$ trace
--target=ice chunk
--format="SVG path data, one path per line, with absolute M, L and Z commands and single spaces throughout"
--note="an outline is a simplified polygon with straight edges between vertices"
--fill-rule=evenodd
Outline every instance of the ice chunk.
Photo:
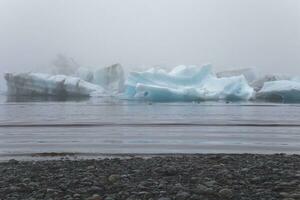
M 265 82 L 263 88 L 256 94 L 256 98 L 259 99 L 269 101 L 291 102 L 299 102 L 300 100 L 300 82 L 296 81 L 288 80 L 277 80 L 279 81 L 275 81 Z
M 254 81 L 258 78 L 257 71 L 255 68 L 244 68 L 246 69 L 231 70 L 219 72 L 217 73 L 217 77 L 221 78 L 225 77 L 229 77 L 236 76 L 244 75 L 244 76 L 248 82 L 248 83 L 252 83 Z
M 266 82 L 276 81 L 283 80 L 293 80 L 293 77 L 289 76 L 279 75 L 266 75 L 262 77 L 257 79 L 258 80 L 255 80 L 251 83 L 250 84 L 251 87 L 253 87 L 253 89 L 257 92 L 261 90 Z
M 168 72 L 162 70 L 152 69 L 145 72 L 133 72 L 130 74 L 126 83 L 126 88 L 125 95 L 129 98 L 141 99 L 153 101 L 190 101 L 213 100 L 247 100 L 251 98 L 253 94 L 253 89 L 248 84 L 244 76 L 240 76 L 225 78 L 217 78 L 212 72 L 210 64 L 202 67 L 192 66 L 179 66 Z
M 119 64 L 114 64 L 114 65 L 96 70 L 94 73 L 93 79 L 93 83 L 101 86 L 105 89 L 111 93 L 119 93 L 123 91 L 124 87 L 124 81 L 125 83 L 124 76 L 124 72 L 122 66 Z
M 7 73 L 9 74 L 4 75 L 7 82 L 7 91 L 8 95 L 26 96 L 41 95 L 66 96 L 83 96 L 106 95 L 102 87 L 87 82 L 78 78 L 61 75 L 53 75 L 37 73 L 12 74 Z
M 93 82 L 94 76 L 93 71 L 88 69 L 89 68 L 85 68 L 81 67 L 79 68 L 78 68 L 75 74 L 76 77 L 78 77 L 83 80 L 91 83 Z

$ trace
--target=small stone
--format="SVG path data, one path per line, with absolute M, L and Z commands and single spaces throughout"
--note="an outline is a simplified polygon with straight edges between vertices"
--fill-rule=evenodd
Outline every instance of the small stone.
M 87 200 L 102 200 L 102 199 L 98 194 L 94 194 L 94 195 L 86 199 Z
M 87 169 L 90 170 L 95 169 L 95 166 L 91 165 L 92 166 L 88 166 Z
M 207 187 L 213 187 L 216 183 L 216 181 L 215 181 L 211 180 L 213 181 L 208 181 L 204 183 Z
M 290 194 L 285 192 L 282 192 L 279 194 L 283 197 L 289 197 L 290 195 Z
M 76 198 L 80 198 L 82 196 L 79 194 L 74 194 L 73 197 Z
M 296 199 L 300 199 L 300 193 L 294 193 L 290 194 L 290 197 Z
M 201 184 L 199 184 L 196 189 L 195 192 L 201 194 L 210 194 L 214 193 L 213 189 Z
M 11 164 L 18 164 L 20 162 L 14 159 L 10 159 L 8 162 Z
M 194 194 L 189 198 L 192 200 L 200 200 L 201 198 L 201 197 L 195 194 Z
M 56 190 L 48 188 L 46 191 L 48 192 L 46 193 L 52 193 Z
M 165 197 L 161 197 L 157 200 L 171 200 L 171 198 Z
M 232 198 L 233 194 L 232 190 L 228 189 L 223 189 L 219 191 L 219 196 L 223 198 L 228 199 Z
M 186 192 L 178 192 L 176 195 L 175 199 L 178 200 L 185 200 L 189 198 L 190 196 L 190 194 Z
M 112 175 L 110 175 L 108 179 L 110 181 L 108 182 L 114 183 L 119 181 L 121 177 L 119 176 L 121 175 L 114 174 Z

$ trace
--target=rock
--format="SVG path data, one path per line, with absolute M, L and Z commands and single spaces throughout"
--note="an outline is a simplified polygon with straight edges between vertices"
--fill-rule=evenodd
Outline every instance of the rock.
M 190 194 L 186 192 L 180 191 L 182 192 L 178 192 L 175 197 L 176 200 L 185 200 L 189 198 L 190 196 Z
M 171 200 L 171 198 L 165 197 L 161 197 L 157 200 Z
M 8 162 L 11 164 L 18 164 L 20 162 L 14 159 L 10 159 Z
M 76 194 L 73 195 L 74 198 L 80 198 L 81 196 L 81 195 L 76 193 Z
M 195 194 L 194 194 L 189 198 L 192 200 L 201 200 L 203 199 L 199 196 Z
M 95 186 L 91 186 L 90 189 L 89 187 L 87 191 L 90 193 L 101 193 L 99 192 L 104 190 L 100 187 L 96 186 Z
M 106 200 L 115 200 L 113 197 L 109 196 L 104 199 Z
M 95 194 L 90 197 L 85 200 L 102 200 L 102 198 L 97 194 Z
M 173 176 L 178 174 L 178 171 L 176 167 L 172 166 L 164 166 L 162 167 L 156 168 L 154 171 L 157 173 L 161 174 L 165 176 Z
M 169 168 L 168 166 L 164 172 L 165 175 L 170 176 L 176 175 L 178 172 L 178 171 L 175 167 L 171 166 L 169 166 Z
M 88 170 L 92 170 L 95 169 L 95 166 L 92 165 L 87 167 Z
M 299 199 L 300 199 L 300 192 L 298 193 L 294 193 L 290 194 L 290 198 Z
M 109 182 L 113 183 L 118 182 L 121 178 L 121 176 L 116 174 L 112 174 L 114 175 L 110 175 L 108 179 L 109 181 Z
M 224 199 L 228 199 L 232 198 L 233 194 L 232 190 L 228 189 L 221 189 L 219 192 L 219 196 Z
M 213 187 L 217 182 L 213 180 L 211 181 L 204 182 L 204 185 L 208 187 Z
M 289 197 L 291 195 L 289 193 L 285 192 L 280 192 L 282 193 L 278 193 L 283 197 Z
M 195 190 L 196 193 L 201 194 L 213 194 L 214 192 L 214 190 L 213 189 L 201 184 L 199 184 Z

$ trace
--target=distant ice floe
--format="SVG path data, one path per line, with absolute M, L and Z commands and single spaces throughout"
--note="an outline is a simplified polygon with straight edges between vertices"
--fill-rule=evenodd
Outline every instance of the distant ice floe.
M 249 84 L 253 82 L 258 79 L 257 69 L 255 68 L 247 68 L 243 69 L 231 70 L 219 72 L 216 74 L 218 78 L 230 77 L 243 75 L 245 77 Z
M 29 73 L 13 74 L 9 73 L 4 76 L 7 82 L 7 94 L 17 96 L 47 95 L 54 96 L 101 96 L 116 95 L 124 90 L 124 73 L 123 69 L 120 64 L 116 64 L 111 66 L 99 69 L 92 71 L 86 68 L 79 68 L 71 73 L 70 69 L 66 71 L 72 75 L 54 75 L 38 73 Z M 66 68 L 69 69 L 70 67 Z
M 192 66 L 179 66 L 168 72 L 161 69 L 153 69 L 143 72 L 132 72 L 129 76 L 126 82 L 126 86 L 125 95 L 129 98 L 153 101 L 194 101 L 217 100 L 248 100 L 252 97 L 254 93 L 253 89 L 249 86 L 245 77 L 241 75 L 239 76 L 219 78 L 213 73 L 210 64 L 202 67 Z
M 299 81 L 289 80 L 277 80 L 279 81 L 275 81 L 265 82 L 261 90 L 256 94 L 256 98 L 261 100 L 268 101 L 290 102 L 296 102 L 300 100 L 300 83 Z
M 142 100 L 158 102 L 187 101 L 204 101 L 211 100 L 215 101 L 222 100 L 236 101 L 237 100 L 295 102 L 300 102 L 300 79 L 295 77 L 274 75 L 259 75 L 256 69 L 243 69 L 219 72 L 214 75 L 211 65 L 206 65 L 202 67 L 192 66 L 180 66 L 176 67 L 170 71 L 158 68 L 154 68 L 141 72 L 130 72 L 127 78 L 121 64 L 116 64 L 106 67 L 92 70 L 87 68 L 80 67 L 68 59 L 62 57 L 55 63 L 61 74 L 24 73 L 18 74 L 9 73 L 5 75 L 7 86 L 7 94 L 17 96 L 31 96 L 35 95 L 46 96 L 95 96 L 99 97 L 104 96 L 113 96 L 133 100 Z
M 124 71 L 121 65 L 119 64 L 115 64 L 110 66 L 102 68 L 99 68 L 94 71 L 87 68 L 80 68 L 76 71 L 75 76 L 80 78 L 88 82 L 98 85 L 102 86 L 103 88 L 111 94 L 116 94 L 120 93 L 124 90 L 124 86 L 125 78 Z
M 100 86 L 93 84 L 87 82 L 78 78 L 61 75 L 53 75 L 36 73 L 11 74 L 9 73 L 4 76 L 7 82 L 7 95 L 22 96 L 48 95 L 53 96 L 94 96 L 105 95 L 104 89 Z

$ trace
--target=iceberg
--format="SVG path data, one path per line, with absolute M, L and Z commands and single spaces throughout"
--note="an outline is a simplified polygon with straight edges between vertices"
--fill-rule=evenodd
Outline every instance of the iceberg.
M 300 82 L 292 80 L 277 80 L 279 81 L 275 81 L 265 82 L 262 88 L 256 95 L 256 99 L 259 99 L 267 101 L 289 102 L 299 102 L 300 100 Z
M 124 89 L 125 78 L 124 77 L 124 72 L 122 66 L 119 64 L 115 64 L 108 67 L 102 68 L 96 70 L 93 75 L 93 79 L 92 83 L 102 86 L 103 88 L 113 94 L 122 92 Z
M 81 67 L 76 70 L 78 71 L 76 71 L 74 76 L 79 78 L 85 81 L 92 83 L 93 81 L 94 76 L 93 71 L 92 71 L 87 68 Z
M 230 77 L 243 75 L 249 83 L 251 83 L 256 80 L 258 76 L 257 74 L 257 70 L 254 68 L 247 68 L 243 69 L 231 70 L 219 72 L 216 74 L 218 78 Z
M 143 72 L 131 72 L 125 84 L 126 89 L 125 94 L 126 97 L 132 99 L 137 99 L 153 101 L 194 101 L 217 100 L 248 100 L 253 96 L 254 90 L 248 85 L 247 81 L 243 75 L 231 77 L 218 78 L 212 71 L 211 65 L 206 65 L 202 67 L 192 66 L 179 66 L 168 72 L 162 69 L 153 69 Z
M 24 96 L 32 96 L 37 95 L 48 96 L 46 95 L 53 96 L 100 96 L 105 95 L 105 91 L 102 87 L 85 81 L 79 78 L 62 75 L 53 75 L 38 73 L 32 73 L 14 74 L 8 73 L 4 75 L 7 82 L 7 95 Z
M 282 80 L 293 80 L 294 78 L 290 76 L 278 75 L 266 75 L 262 77 L 255 80 L 251 83 L 250 84 L 251 87 L 253 87 L 253 89 L 257 92 L 261 90 L 266 82 L 270 82 Z

